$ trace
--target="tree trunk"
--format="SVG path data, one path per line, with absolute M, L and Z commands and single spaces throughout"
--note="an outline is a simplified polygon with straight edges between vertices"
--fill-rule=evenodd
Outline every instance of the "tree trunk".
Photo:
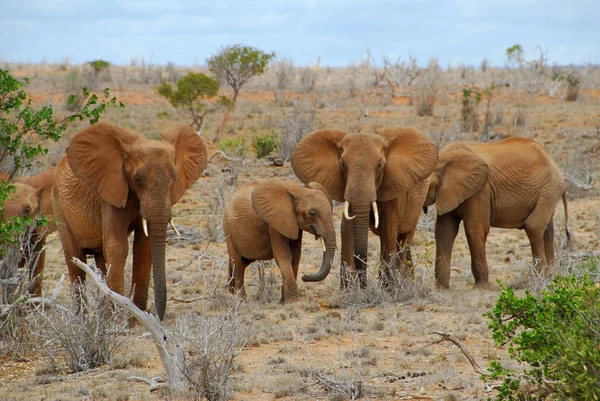
M 234 107 L 236 103 L 239 93 L 240 89 L 235 89 L 234 87 L 234 97 L 233 95 L 231 106 L 227 108 L 225 112 L 221 123 L 219 127 L 213 140 L 213 142 L 217 142 L 220 136 L 224 131 L 230 115 L 230 113 Z

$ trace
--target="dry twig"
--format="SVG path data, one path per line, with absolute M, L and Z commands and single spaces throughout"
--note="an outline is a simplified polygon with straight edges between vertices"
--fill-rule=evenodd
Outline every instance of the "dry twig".
M 490 376 L 489 372 L 487 371 L 477 363 L 472 355 L 465 346 L 462 342 L 452 335 L 441 331 L 435 331 L 431 334 L 436 334 L 442 337 L 440 340 L 435 341 L 428 345 L 429 346 L 440 343 L 444 341 L 449 341 L 455 344 L 463 353 L 469 361 L 473 367 L 476 372 L 484 376 Z

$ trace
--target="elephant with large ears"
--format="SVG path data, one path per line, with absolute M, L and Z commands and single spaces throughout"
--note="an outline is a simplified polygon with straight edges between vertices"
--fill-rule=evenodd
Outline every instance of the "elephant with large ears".
M 42 275 L 45 265 L 45 252 L 46 236 L 56 230 L 56 226 L 51 199 L 51 194 L 53 182 L 54 168 L 51 168 L 41 173 L 33 176 L 20 176 L 14 178 L 15 191 L 4 204 L 1 218 L 20 217 L 28 216 L 34 218 L 40 215 L 48 218 L 48 224 L 44 226 L 37 226 L 29 238 L 29 243 L 27 247 L 37 259 L 31 266 L 30 274 L 32 279 L 32 283 L 29 292 L 34 296 L 42 296 Z M 5 173 L 0 172 L 0 180 L 9 178 Z M 20 268 L 26 264 L 23 259 L 20 263 Z
M 347 284 L 348 277 L 347 266 L 357 273 L 362 287 L 366 287 L 366 270 L 369 226 L 381 239 L 382 277 L 387 283 L 392 279 L 390 270 L 402 269 L 402 275 L 412 276 L 412 266 L 407 261 L 410 244 L 416 228 L 429 183 L 428 178 L 437 163 L 438 148 L 426 135 L 412 127 L 378 128 L 375 133 L 349 133 L 342 130 L 325 129 L 311 132 L 296 146 L 291 161 L 294 172 L 302 182 L 317 181 L 325 187 L 333 199 L 345 203 L 341 229 L 342 243 L 342 288 Z
M 332 206 L 326 190 L 320 184 L 311 182 L 305 188 L 296 183 L 277 180 L 271 180 L 261 183 L 256 183 L 241 187 L 234 191 L 225 206 L 223 223 L 229 257 L 229 290 L 244 292 L 244 269 L 253 261 L 275 259 L 282 276 L 282 303 L 294 302 L 298 297 L 298 287 L 296 282 L 301 254 L 302 238 L 303 230 L 322 240 L 324 250 L 322 263 L 319 272 L 302 276 L 303 281 L 322 281 L 329 274 L 336 247 L 336 238 L 332 215 Z
M 438 163 L 430 181 L 430 186 L 424 208 L 425 212 L 429 205 L 436 203 L 437 216 L 435 228 L 436 250 L 435 275 L 438 288 L 449 288 L 452 249 L 459 225 L 463 220 L 471 257 L 471 267 L 476 287 L 488 287 L 489 273 L 485 249 L 487 236 L 491 227 L 524 229 L 529 239 L 535 263 L 540 271 L 554 263 L 554 230 L 553 217 L 556 206 L 562 197 L 565 214 L 565 229 L 567 225 L 567 208 L 566 187 L 562 172 L 546 150 L 534 141 L 526 138 L 510 138 L 492 143 L 470 143 L 456 142 L 448 145 L 440 151 Z
M 83 282 L 86 274 L 72 262 L 73 256 L 84 261 L 86 254 L 93 254 L 99 269 L 105 273 L 109 265 L 107 281 L 109 287 L 120 294 L 124 294 L 124 269 L 128 251 L 128 235 L 134 230 L 132 287 L 134 304 L 145 311 L 148 296 L 150 272 L 153 272 L 156 311 L 160 320 L 164 317 L 166 306 L 165 246 L 167 225 L 172 221 L 171 207 L 200 176 L 206 166 L 207 154 L 204 142 L 192 128 L 184 124 L 174 125 L 159 133 L 164 140 L 150 140 L 138 133 L 110 123 L 98 123 L 74 135 L 67 150 L 67 156 L 62 158 L 57 165 L 52 197 L 55 213 L 59 221 L 59 231 L 72 283 Z

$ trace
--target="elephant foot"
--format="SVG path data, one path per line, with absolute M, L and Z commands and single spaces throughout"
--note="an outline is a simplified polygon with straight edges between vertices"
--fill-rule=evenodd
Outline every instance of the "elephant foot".
M 282 298 L 281 298 L 280 302 L 282 305 L 286 305 L 298 302 L 300 299 L 299 295 L 297 294 L 291 294 L 287 293 L 289 294 L 282 294 Z
M 439 290 L 449 290 L 450 288 L 449 283 L 438 283 L 440 282 L 436 283 L 436 288 Z
M 478 282 L 475 282 L 474 287 L 474 288 L 479 289 L 483 289 L 487 290 L 491 289 L 491 287 L 488 281 L 482 281 Z

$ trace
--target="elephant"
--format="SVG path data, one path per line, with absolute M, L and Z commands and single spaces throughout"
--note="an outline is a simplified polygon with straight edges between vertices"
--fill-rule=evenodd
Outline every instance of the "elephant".
M 357 274 L 362 288 L 366 287 L 366 271 L 369 228 L 380 237 L 381 257 L 380 276 L 385 283 L 390 284 L 394 274 L 399 273 L 404 277 L 412 277 L 413 273 L 410 261 L 410 244 L 415 231 L 429 184 L 428 179 L 436 164 L 438 156 L 438 147 L 424 134 L 413 127 L 389 127 L 376 129 L 374 133 L 349 133 L 343 130 L 325 129 L 311 132 L 297 144 L 291 158 L 292 168 L 297 177 L 304 183 L 314 181 L 322 184 L 336 201 L 344 202 L 344 216 L 341 223 L 342 261 L 341 288 L 347 287 L 350 276 L 346 268 L 350 268 L 353 274 Z
M 84 283 L 85 273 L 73 263 L 73 256 L 84 262 L 86 255 L 93 254 L 98 268 L 106 275 L 108 265 L 107 283 L 110 289 L 120 294 L 124 294 L 124 269 L 128 251 L 128 236 L 134 230 L 132 278 L 133 303 L 142 310 L 146 310 L 150 275 L 152 270 L 155 289 L 155 304 L 158 317 L 162 320 L 166 309 L 165 245 L 167 225 L 172 222 L 171 206 L 179 201 L 187 189 L 200 177 L 207 163 L 207 151 L 204 142 L 192 128 L 185 124 L 175 124 L 159 133 L 164 140 L 150 140 L 141 134 L 111 123 L 103 122 L 91 126 L 73 136 L 64 157 L 60 160 L 56 168 L 52 197 L 55 213 L 59 222 L 58 229 L 72 284 Z
M 508 138 L 492 143 L 452 142 L 440 151 L 438 163 L 432 175 L 424 209 L 435 203 L 437 212 L 435 231 L 436 254 L 435 269 L 436 285 L 440 288 L 449 288 L 452 249 L 461 221 L 463 221 L 471 257 L 471 267 L 476 287 L 488 287 L 489 272 L 486 257 L 486 239 L 491 227 L 524 229 L 529 239 L 533 256 L 540 271 L 554 263 L 554 232 L 553 217 L 556 206 L 562 197 L 565 214 L 565 228 L 568 236 L 567 223 L 568 219 L 566 185 L 561 171 L 548 152 L 535 141 L 524 138 Z
M 336 237 L 332 214 L 332 205 L 326 190 L 319 183 L 309 183 L 305 188 L 296 183 L 273 179 L 262 183 L 255 183 L 237 188 L 226 203 L 224 210 L 223 225 L 229 257 L 229 280 L 227 287 L 232 292 L 239 291 L 244 294 L 244 275 L 246 267 L 255 260 L 269 260 L 274 258 L 281 272 L 283 284 L 281 302 L 286 303 L 297 301 L 299 292 L 296 281 L 301 254 L 302 232 L 307 231 L 323 241 L 324 250 L 322 263 L 319 272 L 302 276 L 303 281 L 311 282 L 324 280 L 329 274 L 336 247 Z
M 27 216 L 35 218 L 38 214 L 44 216 L 49 220 L 46 226 L 37 226 L 29 240 L 29 249 L 31 249 L 34 255 L 39 255 L 36 262 L 31 267 L 32 284 L 28 292 L 37 297 L 42 296 L 42 275 L 45 265 L 45 252 L 46 236 L 56 230 L 56 224 L 54 218 L 51 196 L 54 172 L 54 168 L 51 168 L 35 176 L 24 176 L 16 177 L 13 184 L 16 190 L 4 204 L 2 214 L 2 218 L 8 218 L 18 216 Z M 5 174 L 1 172 L 1 176 L 9 177 Z M 26 261 L 21 261 L 22 268 Z

